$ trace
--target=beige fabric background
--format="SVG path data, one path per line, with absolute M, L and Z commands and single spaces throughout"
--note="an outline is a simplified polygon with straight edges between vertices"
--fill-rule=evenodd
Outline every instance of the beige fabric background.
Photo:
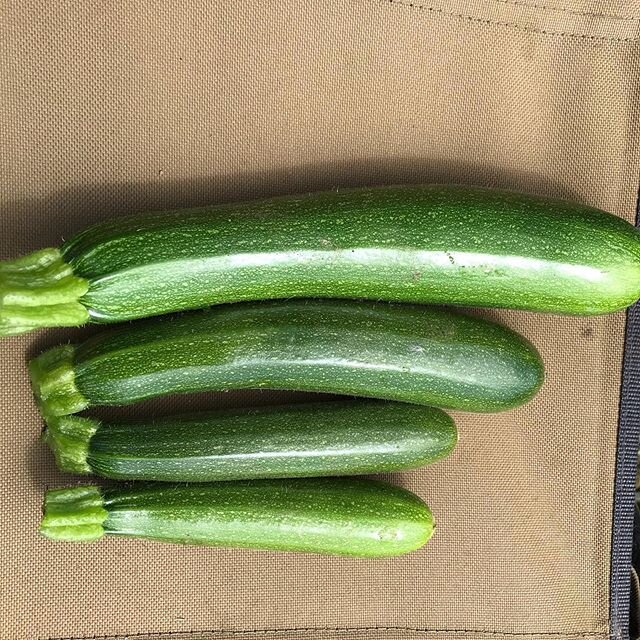
M 633 219 L 638 183 L 638 0 L 368 0 L 251 2 L 73 1 L 4 0 L 0 44 L 0 257 L 10 257 L 58 242 L 91 222 L 130 212 L 351 185 L 437 181 L 485 184 L 577 199 Z M 457 415 L 462 440 L 454 456 L 430 468 L 393 477 L 429 501 L 438 519 L 438 532 L 426 549 L 399 559 L 363 561 L 241 551 L 185 548 L 141 542 L 107 540 L 92 546 L 53 544 L 36 536 L 43 489 L 77 481 L 59 474 L 37 437 L 40 425 L 29 391 L 24 360 L 46 347 L 91 331 L 54 331 L 0 342 L 0 639 L 116 638 L 191 640 L 228 637 L 395 639 L 596 638 L 607 635 L 612 494 L 624 313 L 601 318 L 564 318 L 523 313 L 487 312 L 533 339 L 545 358 L 549 377 L 539 397 L 522 409 L 498 415 Z M 194 405 L 273 401 L 284 396 L 236 394 L 193 398 Z M 169 410 L 188 403 L 185 398 L 118 412 Z

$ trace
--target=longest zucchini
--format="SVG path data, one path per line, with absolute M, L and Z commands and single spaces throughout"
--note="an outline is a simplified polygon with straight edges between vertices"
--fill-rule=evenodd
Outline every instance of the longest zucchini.
M 168 316 L 102 332 L 79 346 L 64 345 L 46 352 L 30 363 L 33 387 L 45 416 L 71 414 L 96 405 L 122 405 L 169 393 L 250 388 L 266 388 L 325 392 L 372 397 L 474 411 L 499 411 L 525 402 L 536 392 L 543 379 L 543 365 L 537 352 L 524 338 L 497 324 L 435 308 L 399 304 L 325 300 L 295 300 L 227 305 L 176 317 Z
M 87 321 L 114 322 L 237 301 L 299 297 L 367 298 L 411 302 L 491 306 L 579 314 L 599 314 L 623 308 L 640 297 L 640 241 L 638 232 L 622 219 L 593 208 L 574 203 L 488 189 L 456 186 L 403 186 L 345 190 L 127 217 L 89 228 L 56 249 L 46 249 L 17 260 L 0 264 L 0 336 L 46 326 L 78 325 Z
M 47 491 L 40 532 L 46 537 L 61 541 L 84 542 L 97 540 L 105 534 L 146 538 L 161 541 L 200 545 L 243 547 L 369 557 L 395 556 L 413 551 L 426 543 L 435 529 L 430 509 L 417 496 L 403 489 L 379 481 L 345 478 L 341 479 L 315 478 L 311 479 L 248 481 L 191 485 L 162 483 L 138 487 L 121 487 L 104 490 L 91 486 Z
M 113 423 L 77 416 L 50 418 L 44 437 L 51 446 L 60 467 L 65 471 L 95 474 L 117 479 L 201 482 L 205 481 L 363 474 L 419 467 L 444 457 L 452 450 L 458 438 L 452 419 L 439 409 L 417 405 L 370 400 L 347 399 L 329 402 L 226 410 L 133 423 Z

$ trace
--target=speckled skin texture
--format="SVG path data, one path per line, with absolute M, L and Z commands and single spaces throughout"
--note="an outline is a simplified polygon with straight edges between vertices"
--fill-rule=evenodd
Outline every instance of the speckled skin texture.
M 357 556 L 393 556 L 413 551 L 427 542 L 433 531 L 433 520 L 430 510 L 417 496 L 403 489 L 378 481 L 348 478 L 315 478 L 290 480 L 261 480 L 190 485 L 161 483 L 149 486 L 104 490 L 104 507 L 109 514 L 103 524 L 105 533 L 148 538 L 162 541 L 206 545 L 244 547 Z
M 381 472 L 422 466 L 446 456 L 455 446 L 457 433 L 452 419 L 439 409 L 403 403 L 350 399 L 339 401 L 296 405 L 227 410 L 139 423 L 101 424 L 89 440 L 87 463 L 92 472 L 112 478 L 175 481 L 203 481 L 338 475 Z
M 504 307 L 576 314 L 599 314 L 629 306 L 640 296 L 640 241 L 638 232 L 622 219 L 584 205 L 483 188 L 438 185 L 343 190 L 252 202 L 136 216 L 90 228 L 65 244 L 62 253 L 77 275 L 89 280 L 89 291 L 81 298 L 95 321 L 111 322 L 234 301 L 299 297 L 368 298 L 401 301 Z
M 49 363 L 51 352 L 46 352 L 31 364 L 34 388 L 45 413 L 61 415 L 94 405 L 120 405 L 175 392 L 256 388 L 315 391 L 378 398 L 473 411 L 497 411 L 524 403 L 536 392 L 543 380 L 543 365 L 537 352 L 525 339 L 506 328 L 491 322 L 435 308 L 397 304 L 326 300 L 295 300 L 227 305 L 176 317 L 165 317 L 107 331 L 81 344 L 71 356 L 74 388 L 69 387 L 69 367 L 63 362 Z M 62 358 L 70 359 L 66 347 Z

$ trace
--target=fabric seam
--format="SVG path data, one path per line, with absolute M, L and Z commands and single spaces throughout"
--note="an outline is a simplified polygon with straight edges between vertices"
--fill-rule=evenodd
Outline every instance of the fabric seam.
M 372 631 L 404 631 L 412 633 L 431 634 L 457 634 L 463 637 L 467 635 L 481 635 L 517 638 L 526 638 L 547 637 L 572 639 L 585 638 L 608 638 L 608 634 L 604 632 L 516 632 L 464 629 L 432 629 L 412 627 L 392 626 L 368 626 L 364 627 L 313 627 L 269 629 L 226 630 L 222 629 L 204 630 L 194 630 L 159 632 L 144 632 L 129 634 L 50 637 L 45 640 L 125 640 L 129 638 L 160 638 L 182 635 L 195 637 L 200 634 L 212 634 L 223 636 L 255 635 L 259 636 L 276 635 L 286 633 L 354 633 Z
M 449 12 L 443 9 L 424 4 L 420 4 L 406 0 L 381 0 L 385 3 L 411 8 L 443 16 L 452 17 L 461 20 L 465 20 L 473 23 L 505 27 L 515 29 L 524 32 L 541 34 L 553 37 L 566 37 L 584 41 L 629 42 L 637 42 L 639 38 L 620 38 L 573 33 L 574 32 L 554 31 L 525 27 L 517 23 L 496 21 L 477 17 L 461 13 Z
M 555 12 L 561 12 L 579 16 L 608 18 L 612 19 L 628 21 L 638 21 L 640 16 L 623 16 L 612 14 L 573 10 L 566 7 L 554 7 L 542 4 L 530 3 L 519 0 L 494 0 L 497 2 L 509 5 L 521 6 Z

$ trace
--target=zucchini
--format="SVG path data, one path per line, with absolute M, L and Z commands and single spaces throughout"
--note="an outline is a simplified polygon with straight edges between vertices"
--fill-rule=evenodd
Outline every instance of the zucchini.
M 116 322 L 230 302 L 299 297 L 368 298 L 379 300 L 500 307 L 573 314 L 600 314 L 624 308 L 640 297 L 640 236 L 633 226 L 615 216 L 580 204 L 484 188 L 434 185 L 351 189 L 133 216 L 90 227 L 56 249 L 47 249 L 0 265 L 0 335 L 9 335 L 44 326 L 70 326 L 89 322 Z
M 395 556 L 413 551 L 426 543 L 434 531 L 433 517 L 427 505 L 411 492 L 380 481 L 348 478 L 314 478 L 290 480 L 258 480 L 190 485 L 163 483 L 106 489 L 90 486 L 48 491 L 45 497 L 44 514 L 40 527 L 41 534 L 50 539 L 77 542 L 95 541 L 106 534 L 188 544 L 266 549 L 368 557 Z
M 536 392 L 543 380 L 543 365 L 537 352 L 525 339 L 501 325 L 435 308 L 384 303 L 326 300 L 295 300 L 227 305 L 176 317 L 168 316 L 104 332 L 78 346 L 64 345 L 45 352 L 30 363 L 32 384 L 44 415 L 68 415 L 96 405 L 122 405 L 170 393 L 251 388 L 262 388 L 324 392 L 377 398 L 474 411 L 498 411 L 524 403 Z
M 330 402 L 225 410 L 137 423 L 105 423 L 91 418 L 68 416 L 50 419 L 44 438 L 52 448 L 60 468 L 68 472 L 91 473 L 115 479 L 199 482 L 229 480 L 363 474 L 414 468 L 433 462 L 447 455 L 456 444 L 457 434 L 453 421 L 447 414 L 435 408 L 383 401 L 346 399 Z

